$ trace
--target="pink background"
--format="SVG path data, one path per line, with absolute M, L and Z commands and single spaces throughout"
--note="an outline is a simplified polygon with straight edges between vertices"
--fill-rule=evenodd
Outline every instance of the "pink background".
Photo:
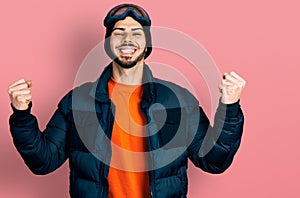
M 248 81 L 243 94 L 241 103 L 246 119 L 242 144 L 231 167 L 223 175 L 210 175 L 189 165 L 189 198 L 205 197 L 216 198 L 222 197 L 243 198 L 257 197 L 262 198 L 295 198 L 300 196 L 300 154 L 298 146 L 300 135 L 300 118 L 298 113 L 299 89 L 295 87 L 300 84 L 299 72 L 300 64 L 299 54 L 300 48 L 299 1 L 295 0 L 276 1 L 266 0 L 241 1 L 237 0 L 215 1 L 186 0 L 177 2 L 152 0 L 153 1 L 133 1 L 143 6 L 150 14 L 154 25 L 175 28 L 191 36 L 204 46 L 213 57 L 221 72 L 235 70 Z M 8 85 L 21 77 L 32 80 L 34 102 L 33 113 L 38 116 L 40 127 L 43 129 L 55 109 L 58 102 L 72 87 L 75 75 L 83 59 L 92 48 L 104 38 L 103 19 L 107 11 L 114 5 L 121 2 L 115 0 L 105 1 L 62 0 L 43 1 L 33 0 L 19 1 L 1 1 L 0 11 L 1 37 L 0 36 L 1 72 L 0 95 L 1 99 L 0 134 L 0 197 L 24 198 L 57 197 L 68 197 L 68 167 L 67 162 L 55 172 L 45 176 L 35 176 L 26 167 L 13 145 L 9 130 L 8 121 L 11 112 L 7 90 Z M 210 109 L 204 94 L 203 104 L 205 109 Z M 153 53 L 149 61 L 160 55 Z

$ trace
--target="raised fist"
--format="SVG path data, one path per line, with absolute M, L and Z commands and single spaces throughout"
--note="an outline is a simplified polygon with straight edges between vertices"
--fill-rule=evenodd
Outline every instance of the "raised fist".
M 8 93 L 10 97 L 11 102 L 14 108 L 18 109 L 19 110 L 26 110 L 32 98 L 31 92 L 32 82 L 29 80 L 21 79 L 11 84 L 8 88 Z

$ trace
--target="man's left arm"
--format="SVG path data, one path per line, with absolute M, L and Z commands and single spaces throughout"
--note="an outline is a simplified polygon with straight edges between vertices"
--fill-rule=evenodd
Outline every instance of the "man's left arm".
M 233 160 L 233 158 L 239 147 L 243 130 L 244 118 L 239 102 L 241 93 L 246 84 L 245 80 L 233 72 L 229 73 L 225 73 L 223 77 L 222 83 L 220 86 L 220 90 L 222 94 L 219 106 L 216 113 L 213 127 L 211 127 L 208 119 L 201 107 L 199 109 L 201 110 L 195 110 L 194 114 L 199 113 L 199 121 L 197 124 L 198 129 L 188 149 L 190 159 L 196 166 L 207 172 L 214 173 L 222 173 L 229 167 Z

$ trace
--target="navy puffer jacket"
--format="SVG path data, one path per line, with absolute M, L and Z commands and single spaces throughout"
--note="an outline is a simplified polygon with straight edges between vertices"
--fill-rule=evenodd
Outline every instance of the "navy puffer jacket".
M 147 133 L 149 172 L 151 196 L 157 198 L 184 198 L 187 194 L 187 163 L 189 158 L 195 166 L 209 173 L 221 173 L 229 167 L 240 144 L 244 119 L 239 103 L 228 105 L 220 103 L 215 116 L 214 127 L 210 126 L 209 120 L 195 98 L 186 90 L 172 83 L 154 78 L 147 65 L 144 65 L 144 80 L 142 101 L 140 105 L 147 121 L 146 129 Z M 70 194 L 72 198 L 107 198 L 109 188 L 107 180 L 109 170 L 111 151 L 111 146 L 110 142 L 115 108 L 108 96 L 107 84 L 110 78 L 112 70 L 110 64 L 103 72 L 99 79 L 95 82 L 85 84 L 70 91 L 60 102 L 57 109 L 43 132 L 39 130 L 37 119 L 30 113 L 31 105 L 29 109 L 21 111 L 15 109 L 10 118 L 10 127 L 14 143 L 18 151 L 31 171 L 36 174 L 47 174 L 58 168 L 68 159 L 70 168 Z

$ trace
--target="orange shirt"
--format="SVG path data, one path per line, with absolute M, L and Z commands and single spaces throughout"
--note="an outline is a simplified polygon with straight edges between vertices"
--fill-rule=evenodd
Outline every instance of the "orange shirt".
M 147 161 L 145 152 L 147 152 L 147 145 L 145 133 L 145 119 L 140 109 L 140 103 L 143 90 L 142 86 L 119 84 L 112 77 L 108 84 L 109 94 L 110 99 L 112 100 L 116 108 L 115 117 L 112 134 L 112 155 L 108 177 L 109 189 L 109 198 L 126 198 L 130 197 L 139 198 L 146 198 L 150 197 L 149 173 L 143 170 L 147 170 Z

